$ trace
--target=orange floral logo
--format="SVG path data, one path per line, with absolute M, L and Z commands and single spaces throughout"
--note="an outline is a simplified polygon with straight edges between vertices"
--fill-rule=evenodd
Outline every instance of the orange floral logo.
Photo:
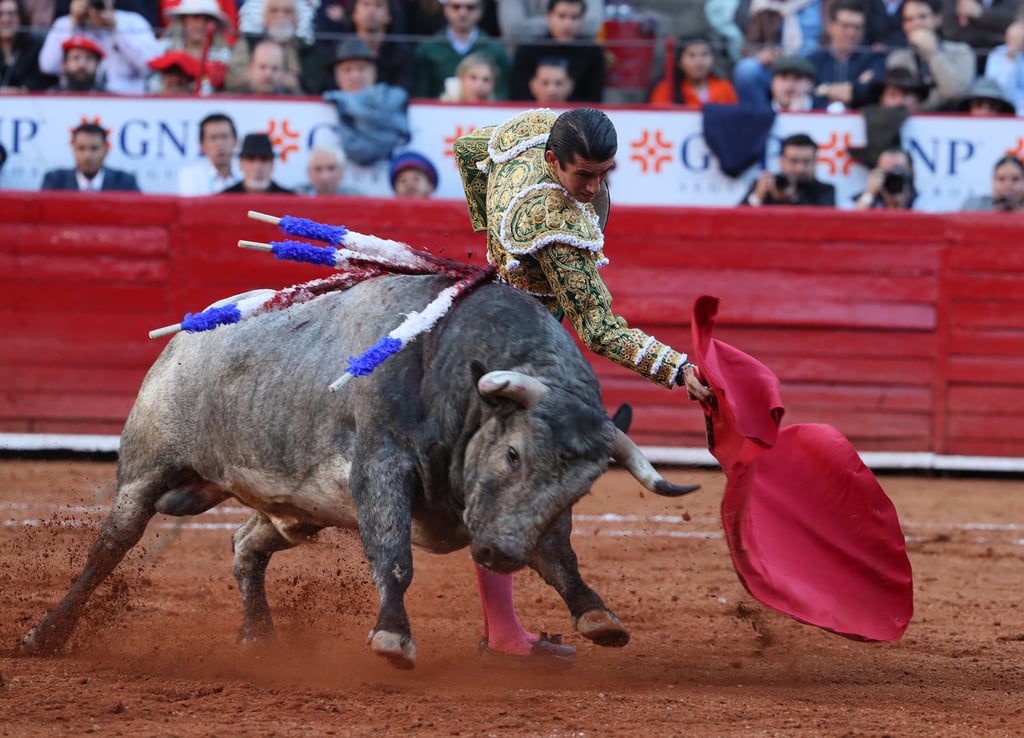
M 291 152 L 297 152 L 301 149 L 298 144 L 299 132 L 292 130 L 288 121 L 283 119 L 280 123 L 280 132 L 278 132 L 278 123 L 272 119 L 268 121 L 268 127 L 267 132 L 274 146 L 279 152 L 281 162 L 286 163 Z
M 817 163 L 826 165 L 830 175 L 834 176 L 838 173 L 845 175 L 849 174 L 850 167 L 859 163 L 848 153 L 851 145 L 849 132 L 843 134 L 841 142 L 838 135 L 833 132 L 825 143 L 819 143 Z
M 1014 157 L 1024 162 L 1024 138 L 1018 137 L 1017 139 L 1015 148 L 1006 150 L 1006 154 Z
M 662 166 L 672 160 L 671 151 L 673 144 L 663 139 L 663 131 L 651 131 L 645 129 L 639 140 L 630 142 L 630 161 L 636 161 L 640 166 L 640 174 L 655 173 L 660 173 Z
M 472 125 L 468 126 L 456 125 L 453 134 L 445 137 L 444 141 L 445 145 L 444 155 L 447 157 L 454 157 L 453 146 L 454 143 L 457 139 L 474 131 L 477 127 Z

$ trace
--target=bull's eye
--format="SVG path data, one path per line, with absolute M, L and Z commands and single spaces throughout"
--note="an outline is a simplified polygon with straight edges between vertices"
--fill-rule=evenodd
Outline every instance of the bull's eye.
M 506 461 L 509 467 L 513 469 L 518 468 L 520 458 L 519 453 L 515 447 L 508 447 L 506 454 Z

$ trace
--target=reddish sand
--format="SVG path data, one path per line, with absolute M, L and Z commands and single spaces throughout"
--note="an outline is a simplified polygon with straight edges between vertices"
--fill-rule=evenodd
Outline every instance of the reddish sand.
M 574 541 L 584 575 L 629 628 L 633 640 L 623 649 L 601 649 L 575 634 L 559 597 L 532 573 L 517 575 L 517 602 L 526 625 L 559 633 L 578 650 L 573 669 L 556 673 L 501 668 L 483 663 L 476 652 L 481 617 L 469 553 L 435 556 L 417 552 L 415 578 L 406 599 L 420 656 L 415 671 L 397 671 L 369 651 L 364 641 L 376 615 L 376 598 L 354 533 L 325 531 L 316 544 L 278 554 L 271 564 L 267 587 L 279 630 L 276 647 L 245 653 L 235 643 L 241 607 L 231 569 L 230 532 L 247 515 L 235 509 L 183 521 L 157 517 L 142 542 L 98 593 L 64 656 L 49 658 L 14 657 L 14 645 L 76 578 L 87 546 L 112 497 L 115 466 L 109 463 L 0 461 L 0 644 L 0 736 L 390 736 L 1019 736 L 1024 731 L 1024 485 L 1018 480 L 972 480 L 898 476 L 880 478 L 901 516 L 915 573 L 916 614 L 903 640 L 895 644 L 857 643 L 793 621 L 755 603 L 733 573 L 717 514 L 724 479 L 718 471 L 669 472 L 672 481 L 699 479 L 706 489 L 680 501 L 657 499 L 619 472 L 609 473 L 577 507 Z M 596 518 L 603 513 L 639 516 L 634 520 Z

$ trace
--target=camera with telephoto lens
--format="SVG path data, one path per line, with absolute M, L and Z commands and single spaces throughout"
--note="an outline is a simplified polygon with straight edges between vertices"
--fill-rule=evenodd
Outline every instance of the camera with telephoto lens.
M 775 176 L 775 187 L 780 193 L 786 190 L 791 186 L 791 181 L 788 175 L 784 173 L 777 173 Z
M 886 173 L 883 180 L 883 189 L 890 194 L 895 195 L 902 193 L 905 187 L 907 177 L 905 172 L 900 168 L 896 168 Z

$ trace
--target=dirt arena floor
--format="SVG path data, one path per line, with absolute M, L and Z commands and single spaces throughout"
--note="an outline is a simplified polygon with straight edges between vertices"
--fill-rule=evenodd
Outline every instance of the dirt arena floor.
M 278 627 L 278 644 L 257 652 L 242 652 L 235 640 L 241 617 L 237 588 L 231 573 L 230 534 L 247 512 L 227 506 L 184 521 L 157 517 L 142 543 L 99 591 L 64 656 L 49 658 L 15 657 L 17 640 L 65 593 L 112 497 L 115 465 L 105 462 L 0 460 L 0 736 L 554 736 L 1021 736 L 1024 723 L 1024 481 L 880 476 L 902 519 L 915 576 L 916 614 L 900 643 L 859 643 L 792 621 L 757 604 L 742 588 L 731 566 L 717 513 L 724 481 L 719 471 L 667 472 L 672 481 L 699 479 L 705 490 L 675 502 L 651 496 L 620 472 L 610 472 L 575 510 L 574 544 L 585 577 L 629 627 L 633 640 L 623 649 L 602 649 L 575 635 L 559 597 L 532 573 L 517 575 L 517 602 L 528 627 L 561 633 L 578 651 L 573 669 L 555 673 L 502 667 L 482 661 L 477 652 L 481 616 L 471 561 L 465 551 L 441 557 L 418 552 L 407 602 L 420 657 L 415 671 L 398 671 L 370 653 L 364 641 L 376 615 L 376 598 L 354 533 L 326 531 L 316 544 L 278 554 L 271 565 L 267 586 Z

